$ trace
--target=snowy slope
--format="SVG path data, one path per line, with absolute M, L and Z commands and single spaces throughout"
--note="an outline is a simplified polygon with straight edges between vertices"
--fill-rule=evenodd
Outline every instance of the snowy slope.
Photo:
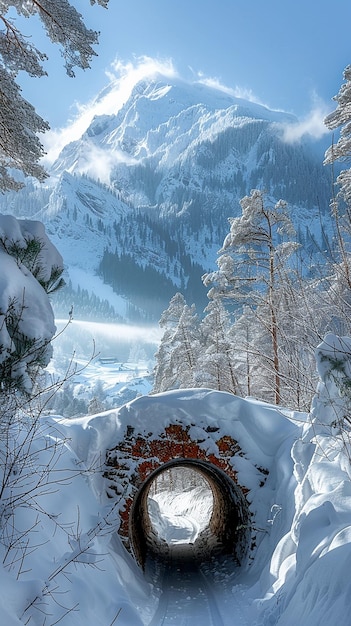
M 80 139 L 66 146 L 51 170 L 56 175 L 65 171 L 83 173 L 98 178 L 101 164 L 106 168 L 103 180 L 107 181 L 135 206 L 159 207 L 163 211 L 176 213 L 182 210 L 183 199 L 177 201 L 176 192 L 201 192 L 204 187 L 218 195 L 217 187 L 220 183 L 227 201 L 255 185 L 260 180 L 268 191 L 286 190 L 285 199 L 290 202 L 317 204 L 318 194 L 325 192 L 323 169 L 312 156 L 308 141 L 296 147 L 283 142 L 283 128 L 298 121 L 289 114 L 270 110 L 263 106 L 237 98 L 202 84 L 191 84 L 175 79 L 170 81 L 159 75 L 136 84 L 128 100 L 115 115 L 96 117 Z M 317 194 L 309 196 L 303 180 L 298 181 L 298 193 L 292 193 L 296 186 L 296 175 L 299 170 L 302 177 L 314 174 L 318 174 L 320 186 Z M 285 170 L 288 165 L 290 174 Z
M 85 178 L 78 178 L 65 172 L 51 192 L 47 208 L 39 214 L 40 219 L 44 219 L 47 224 L 47 231 L 50 237 L 58 242 L 64 258 L 65 264 L 71 267 L 78 267 L 91 273 L 93 273 L 105 245 L 112 245 L 112 235 L 106 235 L 107 225 L 111 231 L 113 223 L 126 213 L 127 207 L 112 193 L 103 186 L 99 185 L 95 182 Z M 77 244 L 81 244 L 82 232 L 85 232 L 86 239 L 89 243 L 89 248 L 83 256 L 77 253 Z
M 31 185 L 18 195 L 8 194 L 6 200 L 0 198 L 0 209 L 22 216 L 24 209 L 43 221 L 53 241 L 63 256 L 75 290 L 79 286 L 102 295 L 105 281 L 125 300 L 116 302 L 110 290 L 106 298 L 121 317 L 130 318 L 129 301 L 142 318 L 158 319 L 169 300 L 180 287 L 189 302 L 196 302 L 201 310 L 207 302 L 200 276 L 215 267 L 216 254 L 228 230 L 228 217 L 237 215 L 240 209 L 239 200 L 253 188 L 265 189 L 272 201 L 282 198 L 288 202 L 300 236 L 308 241 L 310 232 L 319 242 L 322 223 L 328 222 L 327 210 L 331 193 L 328 173 L 322 166 L 323 150 L 318 151 L 311 139 L 293 145 L 284 141 L 284 128 L 297 122 L 294 117 L 235 97 L 209 86 L 154 75 L 137 83 L 126 102 L 113 114 L 96 116 L 80 139 L 67 145 L 52 167 L 50 187 L 37 188 Z M 122 283 L 119 262 L 114 270 L 105 271 L 99 266 L 106 252 L 123 258 L 123 268 L 129 263 L 131 279 L 127 285 Z M 149 281 L 149 301 L 136 287 Z M 91 273 L 98 274 L 94 287 L 88 283 Z M 105 258 L 106 266 L 113 261 Z

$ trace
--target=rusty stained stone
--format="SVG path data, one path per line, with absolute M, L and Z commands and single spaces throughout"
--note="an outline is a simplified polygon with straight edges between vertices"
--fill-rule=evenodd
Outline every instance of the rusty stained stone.
M 139 464 L 137 468 L 137 470 L 141 484 L 145 482 L 145 480 L 149 477 L 151 473 L 157 469 L 163 464 L 156 461 L 158 460 L 152 459 L 150 460 L 146 460 Z
M 228 435 L 225 435 L 216 441 L 216 444 L 219 450 L 219 454 L 222 456 L 234 456 L 239 454 L 242 452 L 240 447 L 237 441 Z
M 175 441 L 180 442 L 182 441 L 187 442 L 191 441 L 188 433 L 189 429 L 189 425 L 185 428 L 179 424 L 169 424 L 165 429 L 165 434 L 166 438 L 170 441 Z
M 164 432 L 151 439 L 149 434 L 145 437 L 141 435 L 127 437 L 115 448 L 107 453 L 107 465 L 115 470 L 112 472 L 106 472 L 106 476 L 113 482 L 113 472 L 121 482 L 127 481 L 133 485 L 135 489 L 140 488 L 150 474 L 167 462 L 176 458 L 195 459 L 209 462 L 223 471 L 238 485 L 237 473 L 231 464 L 230 459 L 234 456 L 243 453 L 237 441 L 226 434 L 215 442 L 218 449 L 218 456 L 212 453 L 208 454 L 204 449 L 200 447 L 198 442 L 192 440 L 189 435 L 189 426 L 183 426 L 179 424 L 170 424 L 165 428 Z M 128 540 L 130 511 L 133 503 L 133 498 L 129 495 L 124 502 L 123 508 L 120 512 L 121 522 L 119 533 L 124 539 Z M 133 476 L 126 475 L 125 470 L 129 460 L 129 468 L 133 470 Z M 244 494 L 248 493 L 248 489 L 240 485 Z M 121 455 L 120 461 L 117 459 Z
M 138 458 L 141 457 L 146 458 L 144 457 L 150 456 L 149 441 L 140 435 L 138 437 L 131 439 L 126 439 L 117 446 L 116 450 L 122 452 L 130 457 L 130 456 Z
M 132 505 L 133 502 L 133 498 L 129 497 L 128 497 L 125 502 L 124 504 L 124 508 L 119 510 L 120 517 L 121 521 L 119 530 L 118 532 L 122 537 L 123 538 L 127 539 L 129 535 L 129 522 L 130 512 Z
M 175 458 L 199 458 L 199 448 L 196 443 L 190 441 L 178 441 L 174 440 L 170 442 L 166 440 L 153 440 L 150 446 L 153 457 L 157 457 L 162 463 L 164 463 Z

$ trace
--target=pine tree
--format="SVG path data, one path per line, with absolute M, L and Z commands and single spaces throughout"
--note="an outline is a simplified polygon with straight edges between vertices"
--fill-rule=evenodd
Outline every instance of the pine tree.
M 246 196 L 241 200 L 242 216 L 229 219 L 230 231 L 226 237 L 217 262 L 219 269 L 215 272 L 204 275 L 204 284 L 210 287 L 209 298 L 217 297 L 230 301 L 232 306 L 240 313 L 245 305 L 253 312 L 258 324 L 269 336 L 269 352 L 265 354 L 265 367 L 269 367 L 272 378 L 273 399 L 278 405 L 281 400 L 281 368 L 279 360 L 279 323 L 280 287 L 284 282 L 290 258 L 299 245 L 289 239 L 295 234 L 286 204 L 281 200 L 273 206 L 264 203 L 264 194 L 258 190 L 253 190 L 250 196 Z
M 0 293 L 0 394 L 12 389 L 17 389 L 30 395 L 39 370 L 47 365 L 52 355 L 51 340 L 55 332 L 54 317 L 48 294 L 62 286 L 63 261 L 60 254 L 49 240 L 41 223 L 28 220 L 17 220 L 13 216 L 0 216 L 0 264 L 1 268 Z
M 28 3 L 21 0 L 2 0 L 0 8 L 1 27 L 0 34 L 0 190 L 18 189 L 22 186 L 11 173 L 11 169 L 19 170 L 26 176 L 32 176 L 42 181 L 47 175 L 42 166 L 38 163 L 44 152 L 37 134 L 48 130 L 49 126 L 36 112 L 33 106 L 22 97 L 21 90 L 16 81 L 19 72 L 23 71 L 36 78 L 46 74 L 43 66 L 46 56 L 35 47 L 30 37 L 26 36 L 17 28 L 15 19 L 8 14 L 13 8 L 19 16 L 29 17 L 38 16 L 41 21 L 50 40 L 60 46 L 67 74 L 74 77 L 74 67 L 88 68 L 92 57 L 96 54 L 92 46 L 97 43 L 98 33 L 86 28 L 81 16 L 68 0 L 34 0 Z M 91 4 L 97 3 L 106 7 L 109 0 L 91 0 Z
M 164 328 L 164 332 L 160 342 L 159 347 L 155 356 L 156 362 L 154 370 L 154 384 L 153 391 L 156 393 L 166 390 L 168 387 L 168 380 L 170 369 L 171 347 L 170 347 L 172 336 L 178 324 L 184 307 L 186 303 L 184 297 L 181 293 L 176 293 L 171 299 L 168 307 L 162 314 L 159 323 L 160 328 Z
M 200 325 L 200 335 L 201 347 L 198 360 L 196 366 L 196 386 L 203 387 L 207 387 L 240 395 L 240 389 L 235 368 L 234 353 L 235 337 L 233 337 L 230 316 L 219 299 L 215 298 L 210 301 L 205 310 L 206 315 Z
M 199 351 L 199 321 L 194 304 L 190 306 L 186 304 L 183 309 L 178 325 L 172 338 L 171 367 L 174 374 L 174 378 L 172 384 L 172 388 L 189 388 L 195 386 L 195 374 Z
M 163 313 L 160 320 L 160 326 L 165 329 L 159 348 L 156 354 L 156 365 L 154 371 L 154 386 L 153 390 L 155 393 L 178 388 L 192 387 L 195 383 L 195 370 L 198 356 L 199 342 L 199 322 L 194 305 L 188 307 L 182 294 L 178 293 L 171 300 L 169 306 Z
M 325 159 L 326 164 L 333 163 L 338 160 L 343 161 L 347 161 L 351 155 L 351 64 L 344 69 L 344 82 L 334 99 L 337 103 L 337 108 L 325 118 L 325 124 L 331 131 L 340 128 L 340 135 L 336 144 L 333 143 L 326 152 Z M 338 183 L 340 184 L 343 196 L 349 205 L 351 197 L 351 174 L 350 169 L 342 171 L 338 179 Z
M 334 220 L 337 249 L 338 258 L 334 260 L 340 265 L 336 269 L 337 278 L 345 284 L 348 290 L 351 290 L 351 270 L 350 257 L 346 243 L 346 237 L 349 241 L 351 233 L 351 215 L 350 211 L 351 201 L 351 168 L 342 170 L 337 178 L 336 182 L 339 187 L 338 193 L 333 195 L 331 203 L 332 216 Z M 342 85 L 338 94 L 333 98 L 337 103 L 337 108 L 325 118 L 325 124 L 331 130 L 340 129 L 340 135 L 336 144 L 332 143 L 325 155 L 325 164 L 333 164 L 337 161 L 345 162 L 348 161 L 351 155 L 351 64 L 344 70 L 344 77 L 345 81 Z

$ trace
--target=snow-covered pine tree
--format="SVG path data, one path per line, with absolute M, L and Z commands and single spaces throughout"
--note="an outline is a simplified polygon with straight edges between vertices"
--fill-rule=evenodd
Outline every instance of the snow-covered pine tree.
M 347 168 L 341 171 L 336 181 L 340 191 L 332 196 L 331 207 L 332 215 L 334 219 L 338 258 L 334 258 L 336 269 L 336 278 L 343 283 L 350 292 L 351 290 L 351 265 L 348 241 L 350 241 L 351 233 L 351 169 Z M 337 108 L 325 118 L 325 124 L 331 130 L 341 129 L 338 141 L 329 147 L 325 155 L 325 164 L 333 164 L 337 161 L 346 162 L 350 159 L 351 153 L 351 64 L 344 69 L 344 82 L 334 99 L 337 103 Z
M 243 396 L 252 396 L 256 393 L 259 387 L 262 394 L 262 382 L 264 379 L 264 374 L 257 351 L 256 344 L 260 342 L 259 328 L 257 328 L 257 319 L 255 314 L 248 306 L 244 306 L 241 315 L 237 315 L 230 333 L 234 339 L 234 343 L 232 347 L 233 359 L 235 363 L 235 369 Z
M 16 81 L 19 72 L 23 71 L 35 78 L 46 74 L 42 64 L 47 57 L 35 47 L 30 37 L 20 31 L 13 16 L 13 11 L 27 18 L 37 15 L 43 24 L 46 34 L 52 42 L 60 45 L 65 67 L 69 76 L 74 76 L 74 67 L 88 68 L 92 57 L 96 54 L 92 46 L 97 43 L 98 33 L 86 28 L 81 15 L 68 0 L 34 0 L 28 3 L 21 0 L 2 0 L 0 7 L 0 19 L 1 23 L 0 38 L 0 190 L 18 189 L 22 184 L 12 175 L 11 170 L 19 170 L 26 176 L 32 176 L 42 181 L 47 176 L 39 161 L 43 154 L 43 147 L 37 135 L 49 129 L 48 123 L 39 116 L 32 105 L 22 97 L 21 90 Z M 106 7 L 109 0 L 91 0 L 91 4 L 99 4 Z
M 338 93 L 334 98 L 337 103 L 337 108 L 326 117 L 324 121 L 327 127 L 331 130 L 335 130 L 340 129 L 340 135 L 338 141 L 330 146 L 326 152 L 325 157 L 325 164 L 333 163 L 338 160 L 345 162 L 350 158 L 351 154 L 351 65 L 348 65 L 345 69 L 343 74 L 345 82 L 342 84 Z M 351 171 L 349 168 L 341 172 L 337 180 L 341 188 L 342 194 L 348 205 L 350 205 L 351 195 Z
M 166 310 L 163 311 L 159 323 L 160 328 L 165 329 L 155 356 L 156 363 L 153 374 L 154 376 L 154 383 L 153 392 L 158 393 L 168 389 L 170 374 L 171 362 L 171 340 L 179 321 L 186 302 L 184 296 L 178 292 L 172 297 Z
M 269 337 L 269 353 L 264 354 L 265 364 L 270 368 L 272 379 L 272 397 L 268 398 L 280 405 L 281 397 L 281 368 L 279 360 L 279 325 L 280 289 L 285 280 L 290 258 L 299 246 L 294 240 L 294 229 L 288 211 L 287 204 L 281 200 L 272 206 L 265 200 L 263 192 L 254 189 L 249 196 L 245 196 L 241 201 L 242 215 L 236 218 L 229 218 L 230 230 L 217 259 L 218 271 L 204 275 L 204 284 L 210 288 L 209 298 L 218 297 L 230 301 L 232 307 L 240 314 L 245 304 L 255 315 L 257 322 Z
M 174 373 L 174 380 L 171 388 L 190 388 L 195 386 L 195 377 L 196 365 L 198 361 L 199 349 L 199 320 L 194 303 L 190 306 L 186 304 L 181 315 L 179 322 L 171 342 L 172 349 L 171 354 L 171 368 Z
M 165 329 L 159 348 L 156 354 L 156 365 L 154 371 L 154 383 L 153 392 L 156 393 L 178 388 L 193 387 L 195 383 L 195 372 L 199 348 L 199 321 L 194 305 L 188 306 L 182 294 L 178 293 L 171 300 L 169 306 L 163 313 L 159 323 L 161 327 Z
M 215 298 L 210 301 L 205 310 L 206 315 L 203 319 L 200 325 L 201 348 L 199 354 L 196 366 L 196 387 L 207 387 L 236 394 L 241 396 L 241 390 L 239 385 L 235 368 L 234 350 L 235 342 L 235 338 L 232 332 L 232 326 L 229 314 L 220 299 Z
M 5 393 L 14 388 L 30 395 L 31 391 L 39 369 L 47 365 L 52 355 L 51 340 L 56 330 L 53 311 L 47 294 L 62 286 L 63 261 L 61 255 L 49 240 L 41 223 L 29 220 L 18 220 L 11 216 L 0 216 L 0 393 Z
M 283 406 L 305 410 L 309 410 L 316 383 L 314 349 L 320 335 L 318 331 L 323 325 L 323 298 L 317 287 L 310 284 L 306 281 L 301 281 L 294 275 L 295 281 L 287 279 L 286 284 L 282 285 L 279 292 L 278 328 L 280 379 L 280 402 Z M 244 394 L 269 401 L 274 397 L 274 390 L 275 379 L 272 375 L 273 361 L 270 336 L 264 323 L 267 314 L 266 309 L 259 307 L 255 310 L 245 306 L 241 315 L 237 316 L 231 332 L 235 339 L 234 348 L 235 369 Z M 307 290 L 310 285 L 311 291 Z

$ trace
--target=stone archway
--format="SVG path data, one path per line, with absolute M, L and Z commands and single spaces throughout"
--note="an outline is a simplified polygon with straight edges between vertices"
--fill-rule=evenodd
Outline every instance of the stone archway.
M 120 515 L 121 521 L 119 533 L 126 548 L 132 553 L 142 567 L 148 549 L 161 550 L 160 546 L 151 540 L 146 503 L 148 488 L 156 474 L 162 472 L 165 468 L 179 464 L 191 466 L 204 475 L 210 484 L 214 497 L 215 505 L 207 538 L 202 537 L 204 542 L 203 551 L 210 550 L 215 543 L 234 556 L 241 563 L 250 541 L 250 517 L 248 496 L 250 489 L 237 478 L 236 458 L 249 463 L 245 458 L 245 454 L 236 440 L 232 436 L 221 434 L 218 426 L 205 424 L 201 428 L 194 424 L 171 423 L 158 433 L 147 432 L 138 425 L 126 425 L 122 440 L 112 449 L 107 452 L 105 477 L 107 481 L 109 496 L 120 500 Z M 264 484 L 267 474 L 265 469 L 254 466 L 254 470 L 260 483 Z M 200 543 L 196 550 L 200 554 Z
M 193 463 L 210 481 L 218 502 L 215 508 L 219 517 L 224 514 L 235 519 L 243 501 L 244 526 L 251 524 L 250 551 L 248 558 L 253 558 L 255 547 L 260 543 L 265 522 L 269 521 L 272 493 L 264 488 L 271 468 L 276 471 L 276 455 L 286 439 L 295 436 L 297 428 L 291 419 L 283 414 L 280 408 L 237 397 L 227 393 L 206 389 L 183 389 L 138 398 L 116 409 L 82 420 L 81 427 L 67 428 L 66 435 L 77 455 L 89 467 L 96 467 L 96 472 L 90 471 L 90 479 L 95 493 L 100 494 L 103 500 L 108 496 L 119 524 L 117 530 L 124 545 L 142 564 L 148 539 L 142 540 L 142 533 L 148 532 L 148 521 L 142 510 L 148 482 L 154 472 L 160 471 L 169 463 Z M 216 525 L 216 514 L 211 521 L 212 538 L 206 547 L 218 540 L 227 550 L 233 540 L 240 561 L 240 548 L 245 542 L 236 522 L 235 533 L 231 535 L 230 525 Z M 232 495 L 232 503 L 229 508 L 224 502 L 228 489 Z M 60 421 L 60 426 L 63 430 L 66 426 Z M 230 486 L 229 478 L 237 488 Z M 226 483 L 221 472 L 229 479 Z M 137 508 L 142 507 L 138 518 Z
M 242 491 L 228 475 L 217 466 L 207 461 L 190 458 L 180 458 L 169 461 L 151 473 L 135 496 L 130 513 L 129 522 L 129 538 L 133 554 L 140 565 L 144 567 L 147 556 L 167 558 L 167 552 L 168 546 L 154 535 L 148 511 L 147 501 L 151 485 L 158 475 L 171 468 L 190 468 L 205 478 L 211 489 L 213 496 L 213 508 L 208 527 L 199 536 L 191 550 L 192 557 L 209 560 L 213 553 L 229 554 L 234 557 L 237 563 L 241 564 L 249 548 L 251 524 L 248 504 Z

